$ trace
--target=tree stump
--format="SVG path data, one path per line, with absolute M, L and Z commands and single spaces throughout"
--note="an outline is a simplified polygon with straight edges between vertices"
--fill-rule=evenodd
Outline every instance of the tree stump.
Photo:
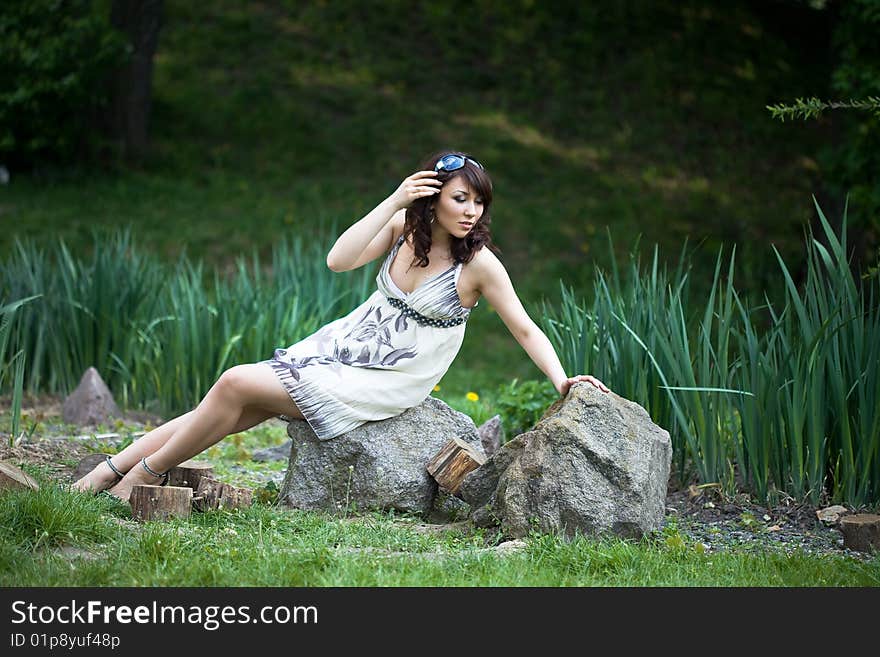
M 465 476 L 485 463 L 486 459 L 476 448 L 459 438 L 455 437 L 446 444 L 427 464 L 427 471 L 437 482 L 440 488 L 450 494 L 458 496 L 458 491 L 462 481 Z
M 253 493 L 250 489 L 239 488 L 219 481 L 209 477 L 202 477 L 197 490 L 193 499 L 193 506 L 200 511 L 206 511 L 220 509 L 232 510 L 248 507 L 253 503 Z
M 72 475 L 72 481 L 76 482 L 94 469 L 98 465 L 104 461 L 109 454 L 97 453 L 95 454 L 90 454 L 84 457 L 77 466 Z
M 161 520 L 167 520 L 173 517 L 188 518 L 191 514 L 193 492 L 191 488 L 185 487 L 145 485 L 134 485 L 129 499 L 133 518 L 140 521 Z
M 862 552 L 880 551 L 880 515 L 870 514 L 857 514 L 840 518 L 840 529 L 844 537 L 844 546 L 850 549 Z
M 17 489 L 22 489 L 39 490 L 39 485 L 32 477 L 16 466 L 4 461 L 0 461 L 0 490 Z
M 207 477 L 211 478 L 214 474 L 213 467 L 210 463 L 190 460 L 188 460 L 175 467 L 170 471 L 168 485 L 174 486 L 187 487 L 196 491 L 202 478 Z

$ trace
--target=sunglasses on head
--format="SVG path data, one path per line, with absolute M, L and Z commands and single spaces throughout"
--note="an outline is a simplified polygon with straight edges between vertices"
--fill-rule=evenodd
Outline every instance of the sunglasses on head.
M 472 158 L 451 154 L 443 157 L 438 160 L 434 167 L 434 171 L 454 171 L 463 168 L 466 162 L 469 162 L 480 169 L 485 168 L 478 162 Z

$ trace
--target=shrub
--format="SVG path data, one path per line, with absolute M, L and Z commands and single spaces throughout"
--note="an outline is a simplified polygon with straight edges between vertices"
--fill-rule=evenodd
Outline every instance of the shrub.
M 541 381 L 535 380 L 520 381 L 513 379 L 510 383 L 499 385 L 496 403 L 496 410 L 500 414 L 505 433 L 508 440 L 523 432 L 527 431 L 538 422 L 546 409 L 558 398 L 558 394 L 546 380 Z
M 103 3 L 94 3 L 89 0 L 30 0 L 26 2 L 11 2 L 0 5 L 0 71 L 0 156 L 8 164 L 29 165 L 39 160 L 68 161 L 90 151 L 97 143 L 96 127 L 98 114 L 107 103 L 109 86 L 106 82 L 111 69 L 125 54 L 125 40 L 109 25 L 109 12 Z

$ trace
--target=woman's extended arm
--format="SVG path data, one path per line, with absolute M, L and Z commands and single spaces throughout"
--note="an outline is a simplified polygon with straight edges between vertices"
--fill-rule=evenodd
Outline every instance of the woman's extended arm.
M 435 179 L 436 171 L 419 171 L 405 179 L 394 193 L 384 200 L 370 212 L 342 233 L 327 254 L 327 265 L 332 271 L 340 272 L 354 269 L 374 259 L 387 251 L 389 247 L 390 235 L 383 235 L 383 231 L 396 214 L 410 205 L 415 199 L 435 194 L 439 191 L 441 183 Z
M 514 289 L 506 270 L 493 254 L 485 250 L 485 257 L 481 258 L 481 265 L 478 273 L 481 293 L 496 310 L 508 329 L 536 365 L 549 379 L 561 396 L 565 396 L 569 390 L 570 386 L 579 381 L 587 381 L 604 392 L 610 391 L 601 381 L 589 375 L 567 376 L 551 343 L 544 333 L 527 314 Z

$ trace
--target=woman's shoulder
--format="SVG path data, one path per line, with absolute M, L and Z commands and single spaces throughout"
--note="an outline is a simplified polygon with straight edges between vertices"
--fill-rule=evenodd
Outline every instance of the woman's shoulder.
M 503 264 L 493 251 L 485 245 L 481 245 L 480 247 L 474 250 L 469 264 L 474 265 L 473 269 L 496 269 L 499 267 L 503 268 Z
M 466 264 L 469 270 L 473 279 L 485 284 L 497 279 L 500 276 L 504 276 L 506 272 L 505 267 L 495 253 L 489 248 L 484 245 L 474 251 L 471 260 Z

